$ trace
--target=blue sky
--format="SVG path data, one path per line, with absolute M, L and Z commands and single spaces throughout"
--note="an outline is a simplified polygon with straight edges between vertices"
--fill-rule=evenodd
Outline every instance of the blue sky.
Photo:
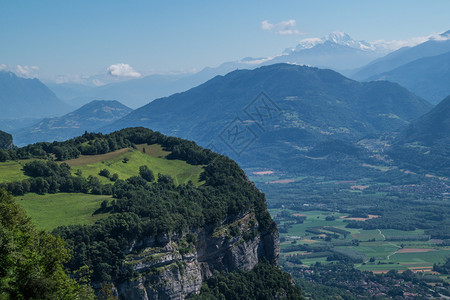
M 402 40 L 449 30 L 450 0 L 422 1 L 355 1 L 293 1 L 289 0 L 271 1 L 126 1 L 41 0 L 37 1 L 0 0 L 0 66 L 36 66 L 35 73 L 42 77 L 54 75 L 90 75 L 102 73 L 112 64 L 125 63 L 142 73 L 162 72 L 199 69 L 248 56 L 257 57 L 270 56 L 281 53 L 287 47 L 295 46 L 300 40 L 310 37 L 321 37 L 333 31 L 344 31 L 357 40 Z M 295 26 L 287 26 L 289 30 L 280 35 L 276 26 L 270 30 L 262 30 L 262 22 L 266 20 L 270 24 L 277 24 L 295 19 Z

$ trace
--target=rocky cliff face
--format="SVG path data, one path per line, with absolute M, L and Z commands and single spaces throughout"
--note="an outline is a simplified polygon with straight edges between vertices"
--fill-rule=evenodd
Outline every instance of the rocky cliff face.
M 214 270 L 224 271 L 245 270 L 250 270 L 260 261 L 264 259 L 274 264 L 278 264 L 279 248 L 279 240 L 278 231 L 272 232 L 259 232 L 258 223 L 253 213 L 249 212 L 224 221 L 221 226 L 214 228 L 208 227 L 194 230 L 189 233 L 181 235 L 176 234 L 164 235 L 135 242 L 129 250 L 126 261 L 140 275 L 133 280 L 117 286 L 117 294 L 120 299 L 184 299 L 189 295 L 199 293 L 204 279 L 212 275 Z

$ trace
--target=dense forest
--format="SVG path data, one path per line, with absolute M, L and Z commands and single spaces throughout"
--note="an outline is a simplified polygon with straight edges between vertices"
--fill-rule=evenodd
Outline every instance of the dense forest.
M 290 276 L 278 268 L 267 263 L 260 263 L 251 271 L 243 271 L 227 273 L 215 272 L 213 276 L 206 281 L 203 286 L 200 295 L 191 297 L 191 299 L 196 300 L 218 299 L 223 300 L 245 299 L 248 300 L 257 299 L 261 300 L 280 299 L 302 299 L 300 288 L 292 284 Z

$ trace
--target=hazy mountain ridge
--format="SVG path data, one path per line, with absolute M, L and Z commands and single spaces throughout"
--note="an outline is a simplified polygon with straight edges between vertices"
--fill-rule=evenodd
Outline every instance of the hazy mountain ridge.
M 270 166 L 280 166 L 305 155 L 302 148 L 311 147 L 318 142 L 330 139 L 356 140 L 368 134 L 395 130 L 431 109 L 431 105 L 398 85 L 388 82 L 381 82 L 360 83 L 347 78 L 334 71 L 286 64 L 278 64 L 251 70 L 241 70 L 232 72 L 224 76 L 219 76 L 191 90 L 156 100 L 134 111 L 125 117 L 102 129 L 109 131 L 132 126 L 144 126 L 167 134 L 195 140 L 202 145 L 206 146 L 213 142 L 214 146 L 225 151 L 229 155 L 245 166 L 252 163 Z M 224 143 L 223 132 L 236 117 L 240 118 L 243 128 L 250 128 L 256 138 L 247 149 L 236 155 L 236 151 Z M 277 106 L 277 113 L 261 129 L 244 111 L 263 90 L 267 94 L 271 102 Z
M 422 58 L 410 62 L 390 71 L 372 76 L 367 80 L 387 80 L 398 83 L 407 88 L 421 97 L 428 100 L 433 103 L 437 103 L 450 94 L 450 51 L 440 55 Z
M 107 84 L 102 86 L 87 86 L 83 84 L 75 84 L 71 83 L 59 84 L 49 84 L 49 87 L 62 99 L 68 103 L 75 106 L 81 106 L 89 102 L 93 99 L 116 99 L 124 103 L 128 106 L 136 108 L 157 98 L 187 89 L 191 85 L 182 83 L 183 75 L 151 75 L 142 78 L 129 80 L 121 82 Z
M 416 121 L 409 125 L 407 129 L 403 131 L 399 138 L 399 141 L 409 143 L 417 142 L 426 146 L 431 146 L 444 140 L 450 140 L 450 96 L 448 96 L 429 112 L 421 117 Z
M 37 79 L 27 79 L 16 76 L 13 72 L 8 72 L 0 71 L 0 104 L 2 108 L 0 112 L 0 118 L 9 119 L 13 118 L 46 117 L 60 115 L 71 110 L 71 107 L 57 98 L 55 94 L 45 85 Z
M 296 47 L 287 49 L 283 53 L 270 57 L 262 57 L 256 58 L 248 57 L 238 60 L 223 63 L 215 67 L 207 67 L 196 73 L 192 74 L 161 75 L 157 74 L 146 76 L 141 78 L 118 82 L 96 87 L 91 84 L 87 85 L 77 84 L 48 84 L 60 98 L 75 106 L 83 105 L 92 99 L 116 99 L 131 107 L 136 108 L 158 98 L 163 97 L 192 88 L 218 75 L 224 75 L 238 69 L 252 69 L 277 63 L 287 63 L 312 66 L 343 71 L 360 67 L 385 54 L 387 50 L 382 47 L 363 41 L 355 41 L 348 34 L 341 32 L 334 32 L 323 38 L 315 38 L 302 40 Z M 93 76 L 91 80 L 96 80 L 98 76 Z
M 412 47 L 404 47 L 386 55 L 386 56 L 377 59 L 356 71 L 354 73 L 351 77 L 357 80 L 368 80 L 375 75 L 387 72 L 408 63 L 421 58 L 443 54 L 450 51 L 450 31 L 440 34 L 438 37 L 432 38 L 427 41 Z
M 50 142 L 55 140 L 60 141 L 72 138 L 87 131 L 93 131 L 123 117 L 133 110 L 117 101 L 113 100 L 95 100 L 72 112 L 61 117 L 51 118 L 47 118 L 32 126 L 13 132 L 14 137 L 17 145 L 26 145 L 32 143 L 45 141 Z
M 440 102 L 440 103 L 428 113 L 424 115 L 407 127 L 398 137 L 390 152 L 391 156 L 400 163 L 413 170 L 418 172 L 435 174 L 450 177 L 450 151 L 448 146 L 450 143 L 450 96 Z

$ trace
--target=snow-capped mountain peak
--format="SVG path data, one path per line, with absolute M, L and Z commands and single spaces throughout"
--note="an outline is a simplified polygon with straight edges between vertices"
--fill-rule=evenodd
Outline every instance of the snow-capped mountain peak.
M 309 38 L 301 40 L 298 45 L 294 48 L 289 48 L 285 50 L 285 53 L 290 53 L 312 48 L 318 45 L 326 43 L 332 43 L 366 51 L 375 50 L 374 45 L 364 41 L 356 41 L 350 37 L 347 33 L 343 32 L 333 32 L 326 36 L 321 38 Z
M 353 43 L 354 41 L 347 33 L 343 32 L 331 32 L 326 38 L 326 40 L 331 41 L 332 41 L 338 44 L 342 44 Z

